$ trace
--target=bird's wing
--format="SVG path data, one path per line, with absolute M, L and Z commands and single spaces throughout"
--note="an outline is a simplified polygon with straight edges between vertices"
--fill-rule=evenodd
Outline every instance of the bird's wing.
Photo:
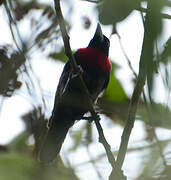
M 59 80 L 59 81 L 55 97 L 55 102 L 61 101 L 60 100 L 62 95 L 68 80 L 70 76 L 71 70 L 71 65 L 69 60 L 65 65 L 63 71 Z

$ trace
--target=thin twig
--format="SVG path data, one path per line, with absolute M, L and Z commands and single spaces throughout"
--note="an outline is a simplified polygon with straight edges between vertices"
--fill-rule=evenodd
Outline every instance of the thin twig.
M 163 152 L 162 147 L 155 131 L 155 129 L 152 121 L 152 117 L 149 106 L 147 102 L 147 100 L 144 92 L 143 91 L 143 96 L 145 104 L 146 110 L 148 114 L 148 121 L 151 128 L 152 133 L 156 142 L 156 144 L 159 150 L 159 153 L 163 162 L 163 164 L 166 168 L 167 164 L 167 163 L 163 154 Z
M 16 46 L 20 53 L 21 51 L 21 50 L 19 46 L 15 37 L 12 25 L 12 23 L 15 24 L 12 17 L 10 10 L 8 7 L 7 3 L 5 0 L 4 3 L 5 8 L 8 18 L 9 22 L 9 26 L 13 40 Z
M 146 98 L 144 90 L 144 87 L 143 90 L 143 97 L 146 109 L 148 114 L 149 124 L 151 127 L 152 132 L 156 142 L 156 144 L 159 150 L 160 155 L 162 159 L 164 165 L 166 168 L 167 164 L 165 158 L 163 154 L 161 145 L 159 140 L 156 134 L 155 129 L 152 122 L 151 121 L 152 117 L 151 119 L 151 114 Z M 126 53 L 123 47 L 120 36 L 117 32 L 117 34 L 121 48 L 126 59 L 128 63 L 128 65 L 130 69 L 133 73 L 135 77 L 136 81 L 137 79 L 137 75 L 133 68 L 131 64 L 131 62 Z M 157 40 L 155 42 L 156 48 L 157 58 L 159 55 L 157 44 Z M 142 12 L 140 12 L 141 14 L 142 20 L 144 25 L 144 20 Z M 129 149 L 128 150 L 129 152 Z
M 145 105 L 146 110 L 148 115 L 148 121 L 151 128 L 152 133 L 157 145 L 157 147 L 158 147 L 161 158 L 165 167 L 167 167 L 167 163 L 163 154 L 163 151 L 160 143 L 156 133 L 155 130 L 152 120 L 152 114 L 150 110 L 150 108 L 148 104 L 146 96 L 144 90 L 143 93 L 143 97 Z M 157 40 L 155 40 L 155 46 L 157 58 L 158 60 L 159 54 L 158 46 L 157 44 Z M 150 104 L 151 102 L 151 106 L 153 106 L 153 102 L 151 100 Z
M 147 145 L 143 145 L 145 144 L 141 143 L 142 145 L 139 146 L 138 144 L 137 147 L 131 147 L 127 149 L 128 154 L 129 152 L 131 153 L 137 151 L 142 151 L 147 149 L 154 148 L 157 146 L 157 142 L 153 142 Z M 87 161 L 74 165 L 75 168 L 78 167 L 86 165 L 86 164 L 96 162 L 102 160 L 102 158 L 103 158 L 107 155 L 103 153 L 104 154 L 101 154 L 97 157 L 93 159 Z M 169 139 L 163 140 L 159 140 L 159 143 L 163 145 L 166 144 L 170 143 L 171 141 L 170 137 Z M 112 154 L 116 155 L 118 154 L 118 150 L 116 150 L 112 152 L 114 153 Z M 135 146 L 135 145 L 133 142 L 134 146 Z
M 120 35 L 117 33 L 116 33 L 118 37 L 120 46 L 123 53 L 127 61 L 129 67 L 133 74 L 134 74 L 135 78 L 136 79 L 137 79 L 137 75 L 132 66 L 131 61 L 125 51 L 122 43 Z
M 98 4 L 102 2 L 103 1 L 105 0 L 83 0 L 81 1 L 86 1 L 92 3 Z
M 96 162 L 93 158 L 89 150 L 89 148 L 87 145 L 87 153 L 91 161 L 92 166 L 93 166 L 96 173 L 98 177 L 98 180 L 103 180 L 103 178 L 99 170 L 98 169 L 97 165 L 96 167 Z
M 88 107 L 92 117 L 94 119 L 99 135 L 99 140 L 103 145 L 106 151 L 107 156 L 109 161 L 111 165 L 116 171 L 117 176 L 121 178 L 119 179 L 125 179 L 121 171 L 117 166 L 116 162 L 112 153 L 110 149 L 110 145 L 107 142 L 104 135 L 103 130 L 99 121 L 99 117 L 98 117 L 96 112 L 95 112 L 91 98 L 88 90 L 83 80 L 82 75 L 77 65 L 74 57 L 72 53 L 69 41 L 69 37 L 66 30 L 65 23 L 62 13 L 60 5 L 60 0 L 54 0 L 55 4 L 55 8 L 58 21 L 61 31 L 63 40 L 64 42 L 65 52 L 68 58 L 70 59 L 73 70 L 79 76 L 80 84 L 82 87 L 82 88 L 87 96 L 89 103 Z
M 33 88 L 36 90 L 36 88 L 32 79 L 28 71 L 26 63 L 28 63 L 28 65 L 34 76 L 36 80 L 40 90 L 40 94 L 42 91 L 42 89 L 39 81 L 36 75 L 33 70 L 31 65 L 29 61 L 27 61 L 28 57 L 27 59 L 26 53 L 28 52 L 28 49 L 25 49 L 25 45 L 24 44 L 18 27 L 15 19 L 13 18 L 12 13 L 13 9 L 12 2 L 10 1 L 5 1 L 4 4 L 8 18 L 9 22 L 9 26 L 12 36 L 15 46 L 16 46 L 18 51 L 22 54 L 25 59 L 25 63 L 23 64 L 24 70 L 24 71 L 27 75 L 28 79 L 30 82 Z M 32 91 L 28 82 L 26 81 L 25 81 L 27 88 L 28 92 L 31 96 L 33 95 L 33 91 Z M 42 101 L 45 109 L 46 111 L 46 103 L 44 98 L 42 94 Z M 15 35 L 13 25 L 15 28 L 15 32 L 17 33 L 17 39 L 16 38 Z M 16 42 L 18 41 L 16 40 L 18 39 L 20 43 Z

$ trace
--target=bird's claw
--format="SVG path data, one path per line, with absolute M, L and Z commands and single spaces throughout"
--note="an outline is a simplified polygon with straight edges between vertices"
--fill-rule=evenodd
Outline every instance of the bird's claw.
M 100 121 L 100 117 L 98 113 L 97 112 L 95 116 L 84 117 L 83 115 L 82 119 L 84 120 L 88 120 L 89 123 L 93 122 L 95 120 Z
M 100 121 L 100 115 L 97 113 L 96 112 L 95 120 Z

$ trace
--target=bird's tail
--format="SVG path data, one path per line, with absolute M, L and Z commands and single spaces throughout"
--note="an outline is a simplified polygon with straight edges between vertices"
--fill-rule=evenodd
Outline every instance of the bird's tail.
M 57 119 L 53 119 L 52 123 L 46 137 L 45 136 L 45 141 L 44 141 L 40 151 L 39 158 L 39 159 L 41 162 L 46 164 L 51 162 L 56 159 L 57 156 L 60 151 L 61 148 L 67 133 L 69 130 L 69 129 L 73 124 L 74 123 L 67 119 L 63 119 L 59 121 Z

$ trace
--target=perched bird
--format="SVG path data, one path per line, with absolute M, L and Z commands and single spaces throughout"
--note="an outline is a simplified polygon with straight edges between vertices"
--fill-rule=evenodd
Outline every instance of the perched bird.
M 78 75 L 74 74 L 72 68 L 70 59 L 65 65 L 61 76 L 59 82 L 56 93 L 53 111 L 51 117 L 49 126 L 49 130 L 46 137 L 44 142 L 41 148 L 39 158 L 41 162 L 46 163 L 52 162 L 57 156 L 60 151 L 63 142 L 69 129 L 74 123 L 77 120 L 81 119 L 85 113 L 89 111 L 87 101 L 87 97 L 79 82 L 79 78 Z M 91 98 L 93 102 L 98 98 L 99 94 L 105 90 L 107 86 L 109 81 L 110 73 L 112 66 L 108 58 L 109 49 L 110 43 L 109 39 L 103 34 L 100 25 L 98 24 L 94 36 L 86 48 L 81 48 L 76 51 L 74 55 L 77 65 L 79 65 L 82 70 L 82 76 L 85 83 L 89 91 Z

